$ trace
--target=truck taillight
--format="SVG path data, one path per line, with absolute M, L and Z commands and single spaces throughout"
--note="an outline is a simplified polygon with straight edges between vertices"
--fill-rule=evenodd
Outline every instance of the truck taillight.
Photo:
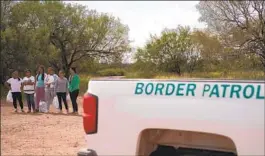
M 84 95 L 83 100 L 83 123 L 84 129 L 87 135 L 88 134 L 92 134 L 97 133 L 98 117 L 98 97 L 92 94 L 88 93 Z

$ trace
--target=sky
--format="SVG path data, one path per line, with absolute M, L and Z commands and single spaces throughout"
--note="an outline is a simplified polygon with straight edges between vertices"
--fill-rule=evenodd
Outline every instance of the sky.
M 129 33 L 129 39 L 133 42 L 130 44 L 134 47 L 142 47 L 149 38 L 150 34 L 155 34 L 159 35 L 161 31 L 165 28 L 175 28 L 179 25 L 189 26 L 192 28 L 206 28 L 205 24 L 198 22 L 198 18 L 200 17 L 199 11 L 196 11 L 195 5 L 200 1 L 70 1 L 73 3 L 78 3 L 86 6 L 90 9 L 94 9 L 100 12 L 109 13 L 114 16 L 119 17 L 122 23 L 128 25 L 130 30 Z

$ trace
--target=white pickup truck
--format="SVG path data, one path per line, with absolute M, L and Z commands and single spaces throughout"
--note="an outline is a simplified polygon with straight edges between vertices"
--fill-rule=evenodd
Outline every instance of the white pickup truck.
M 264 156 L 264 85 L 264 81 L 224 80 L 198 80 L 194 79 L 184 80 L 133 80 L 127 79 L 121 80 L 99 79 L 94 79 L 89 82 L 89 88 L 83 99 L 83 123 L 88 145 L 88 149 L 83 149 L 78 152 L 78 156 L 102 156 L 106 155 L 119 156 L 179 156 L 183 155 L 210 156 L 216 156 L 255 155 Z

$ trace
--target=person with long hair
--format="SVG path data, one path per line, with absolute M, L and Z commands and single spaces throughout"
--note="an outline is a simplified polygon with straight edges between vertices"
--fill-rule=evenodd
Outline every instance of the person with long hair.
M 80 79 L 76 72 L 76 68 L 75 67 L 71 67 L 70 70 L 70 74 L 71 74 L 69 78 L 69 84 L 68 86 L 71 100 L 73 108 L 73 113 L 76 114 L 78 113 L 78 109 L 77 98 L 79 94 L 79 89 Z
M 32 110 L 32 112 L 36 112 L 35 107 L 34 96 L 35 90 L 34 88 L 35 80 L 34 76 L 31 75 L 31 70 L 27 69 L 26 71 L 25 69 L 25 77 L 23 78 L 24 94 L 26 98 L 28 106 L 28 112 L 26 113 L 30 113 Z
M 8 87 L 10 91 L 11 90 L 13 100 L 14 112 L 17 112 L 17 102 L 18 100 L 21 110 L 21 112 L 24 112 L 23 108 L 23 104 L 21 90 L 23 86 L 22 82 L 23 82 L 21 78 L 19 78 L 19 75 L 17 70 L 15 70 L 12 74 L 12 78 L 8 79 L 6 83 L 5 83 L 7 87 Z
M 60 70 L 59 73 L 59 77 L 56 79 L 55 84 L 55 89 L 57 94 L 59 105 L 60 113 L 62 113 L 62 101 L 64 102 L 65 108 L 67 112 L 68 113 L 69 113 L 68 106 L 67 102 L 66 97 L 68 90 L 68 81 L 66 77 L 65 79 L 65 74 L 63 70 Z
M 35 80 L 36 78 L 36 84 L 35 82 L 36 88 L 35 86 L 36 94 L 36 108 L 35 106 L 37 113 L 39 110 L 39 105 L 40 101 L 44 101 L 45 99 L 45 85 L 44 80 L 47 75 L 46 75 L 44 66 L 40 65 L 42 66 L 39 66 L 38 71 L 38 75 L 37 73 Z

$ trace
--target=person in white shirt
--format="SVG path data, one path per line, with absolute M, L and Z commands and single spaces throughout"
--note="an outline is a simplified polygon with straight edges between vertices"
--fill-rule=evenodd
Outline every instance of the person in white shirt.
M 55 82 L 59 76 L 57 75 L 53 69 L 52 67 L 51 70 L 52 68 L 51 75 L 53 75 Z
M 35 87 L 34 89 L 35 80 L 34 76 L 31 75 L 31 72 L 28 68 L 25 72 L 25 76 L 26 75 L 23 79 L 23 83 L 25 96 L 27 101 L 28 107 L 28 113 L 30 113 L 32 108 L 32 112 L 36 112 L 35 107 L 34 99 Z
M 58 76 L 53 69 L 52 67 L 52 70 L 51 75 L 53 75 L 54 79 L 54 85 L 55 83 L 58 78 Z M 54 86 L 54 97 L 56 97 L 56 91 Z
M 21 90 L 23 86 L 22 83 L 23 82 L 21 78 L 19 78 L 18 71 L 14 71 L 12 74 L 12 78 L 8 79 L 6 83 L 5 83 L 7 87 L 8 87 L 10 91 L 11 90 L 13 100 L 14 112 L 17 112 L 17 101 L 18 101 L 22 112 L 24 112 L 23 107 L 22 97 Z
M 55 98 L 54 84 L 55 82 L 53 74 L 53 68 L 51 67 L 49 67 L 47 71 L 48 75 L 46 76 L 44 80 L 45 84 L 45 98 L 47 105 L 47 109 L 49 113 L 50 104 L 52 104 L 53 100 L 54 96 Z

